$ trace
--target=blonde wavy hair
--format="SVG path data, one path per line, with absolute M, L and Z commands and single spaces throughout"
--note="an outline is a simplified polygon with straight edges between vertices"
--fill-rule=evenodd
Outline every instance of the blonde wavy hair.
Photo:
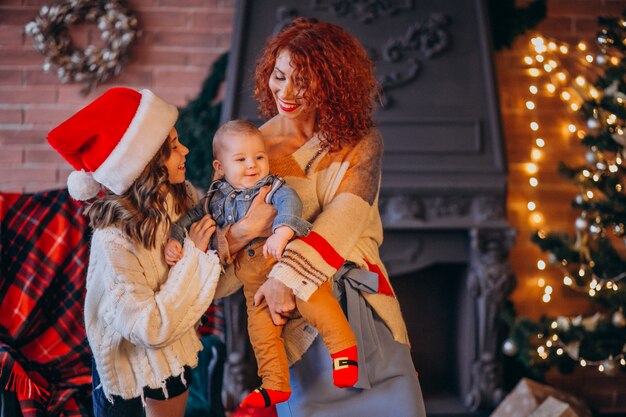
M 126 192 L 118 196 L 108 190 L 100 197 L 95 200 L 87 207 L 86 212 L 90 220 L 90 226 L 94 229 L 99 229 L 111 226 L 118 227 L 131 239 L 150 249 L 154 248 L 156 244 L 156 238 L 160 228 L 165 226 L 165 230 L 169 230 L 171 222 L 166 206 L 167 195 L 171 193 L 174 200 L 174 211 L 178 214 L 185 212 L 190 209 L 192 203 L 186 191 L 185 184 L 170 184 L 165 163 L 171 154 L 169 138 Z

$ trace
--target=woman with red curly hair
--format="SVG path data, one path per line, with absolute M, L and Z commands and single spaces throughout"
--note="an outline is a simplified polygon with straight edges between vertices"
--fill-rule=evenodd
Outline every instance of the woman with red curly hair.
M 309 235 L 291 241 L 255 296 L 255 306 L 265 301 L 275 324 L 285 326 L 282 333 L 290 366 L 292 394 L 288 401 L 276 405 L 280 417 L 369 416 L 394 415 L 405 417 L 423 417 L 425 413 L 421 391 L 409 351 L 409 340 L 398 302 L 379 254 L 383 233 L 378 204 L 383 144 L 372 118 L 378 89 L 371 60 L 356 38 L 337 26 L 312 19 L 297 18 L 267 43 L 257 62 L 255 78 L 255 92 L 261 114 L 270 119 L 259 129 L 264 136 L 272 172 L 283 177 L 299 195 L 303 204 L 303 217 L 314 225 Z M 345 307 L 350 324 L 357 337 L 358 355 L 358 381 L 354 389 L 338 389 L 333 385 L 332 372 L 346 364 L 328 360 L 329 353 L 312 326 L 294 315 L 295 297 L 306 301 L 322 286 L 332 282 Z M 242 248 L 253 238 L 262 234 L 266 215 L 259 210 L 249 214 L 245 223 L 236 224 L 218 236 L 223 257 Z

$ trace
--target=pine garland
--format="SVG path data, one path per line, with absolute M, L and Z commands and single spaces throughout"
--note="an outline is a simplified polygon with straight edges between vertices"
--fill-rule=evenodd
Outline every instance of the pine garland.
M 176 127 L 182 142 L 189 148 L 190 152 L 187 156 L 186 169 L 187 179 L 200 189 L 206 189 L 210 183 L 213 175 L 212 163 L 213 159 L 212 146 L 213 135 L 219 126 L 222 106 L 222 101 L 216 102 L 221 87 L 225 80 L 228 58 L 228 54 L 224 53 L 215 61 L 207 78 L 203 84 L 200 94 L 185 107 L 181 109 Z

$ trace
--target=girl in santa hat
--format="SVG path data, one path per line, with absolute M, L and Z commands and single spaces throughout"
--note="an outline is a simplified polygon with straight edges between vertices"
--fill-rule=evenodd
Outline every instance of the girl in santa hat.
M 185 180 L 185 157 L 189 151 L 180 141 L 174 126 L 178 113 L 175 107 L 146 90 L 140 92 L 126 88 L 112 88 L 50 132 L 48 142 L 77 170 L 68 177 L 69 192 L 76 199 L 88 201 L 87 211 L 93 230 L 84 309 L 85 327 L 94 358 L 93 377 L 93 395 L 95 416 L 140 416 L 144 407 L 147 416 L 183 416 L 191 378 L 190 368 L 197 366 L 197 353 L 202 347 L 194 327 L 213 299 L 221 269 L 219 259 L 213 251 L 206 252 L 209 240 L 215 229 L 215 223 L 208 215 L 193 226 L 185 242 L 183 259 L 170 269 L 165 262 L 162 248 L 167 238 L 170 225 L 193 204 L 196 194 Z

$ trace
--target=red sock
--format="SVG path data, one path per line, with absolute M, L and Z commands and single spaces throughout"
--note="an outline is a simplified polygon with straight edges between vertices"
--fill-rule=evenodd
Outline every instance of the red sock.
M 291 392 L 277 391 L 260 387 L 256 389 L 252 392 L 241 402 L 240 407 L 248 407 L 261 408 L 268 407 L 275 404 L 283 402 L 289 399 Z
M 357 349 L 356 345 L 330 355 L 333 360 L 333 379 L 334 385 L 340 388 L 352 387 L 358 380 L 358 358 Z

